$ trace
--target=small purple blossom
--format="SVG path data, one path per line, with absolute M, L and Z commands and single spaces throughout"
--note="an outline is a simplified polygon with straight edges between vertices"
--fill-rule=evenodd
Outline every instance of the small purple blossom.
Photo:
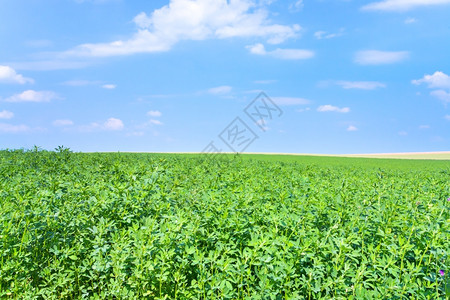
M 440 275 L 442 276 L 446 275 L 445 274 L 444 270 L 439 270 Z
M 450 201 L 450 197 L 446 199 L 448 200 L 446 201 Z

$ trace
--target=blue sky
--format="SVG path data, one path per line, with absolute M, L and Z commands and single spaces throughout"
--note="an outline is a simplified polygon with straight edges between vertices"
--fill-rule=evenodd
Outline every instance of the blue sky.
M 341 0 L 173 0 L 169 1 L 85 0 L 17 0 L 0 2 L 0 148 L 31 148 L 36 145 L 49 150 L 61 144 L 76 151 L 200 152 L 212 142 L 217 149 L 228 152 L 233 131 L 252 133 L 256 139 L 237 138 L 243 144 L 232 148 L 252 152 L 319 153 L 362 153 L 438 151 L 450 151 L 450 0 L 381 0 L 363 1 Z M 252 102 L 262 90 L 271 99 L 264 102 L 278 111 L 265 111 L 256 122 L 244 111 L 247 106 L 263 102 Z

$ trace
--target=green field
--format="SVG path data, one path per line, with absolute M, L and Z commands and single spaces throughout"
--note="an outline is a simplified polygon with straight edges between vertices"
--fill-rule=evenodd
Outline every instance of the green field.
M 104 299 L 446 299 L 450 294 L 450 161 L 403 160 L 269 155 L 225 155 L 214 158 L 190 154 L 73 153 L 60 147 L 59 152 L 17 150 L 0 152 L 0 299 L 66 299 L 81 298 Z

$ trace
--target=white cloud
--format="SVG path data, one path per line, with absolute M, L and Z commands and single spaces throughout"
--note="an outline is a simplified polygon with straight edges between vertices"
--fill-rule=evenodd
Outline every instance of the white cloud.
M 270 84 L 275 83 L 278 81 L 276 80 L 254 80 L 256 81 L 252 81 L 256 84 Z
M 13 125 L 4 123 L 0 123 L 0 133 L 17 133 L 26 132 L 30 131 L 30 128 L 28 126 L 24 125 Z
M 450 115 L 445 115 L 445 117 L 444 118 L 448 121 L 450 121 Z
M 29 78 L 23 77 L 23 75 L 19 74 L 12 68 L 8 66 L 0 65 L 0 83 L 16 83 L 20 84 L 33 83 L 34 81 L 33 79 Z
M 377 10 L 382 11 L 404 11 L 423 6 L 430 6 L 435 5 L 450 4 L 450 0 L 385 0 L 383 1 L 373 2 L 366 5 L 362 7 L 362 10 L 375 11 Z
M 263 44 L 259 43 L 258 44 L 246 46 L 246 47 L 250 52 L 250 53 L 258 55 L 266 55 L 267 53 Z
M 431 128 L 430 125 L 421 125 L 420 124 L 419 129 L 430 129 Z
M 296 1 L 289 5 L 289 10 L 293 12 L 297 12 L 301 10 L 302 10 L 303 6 L 304 6 L 303 1 L 304 0 L 296 0 Z
M 66 119 L 63 119 L 59 120 L 55 120 L 53 123 L 54 126 L 59 127 L 69 126 L 74 125 L 74 122 L 71 120 Z
M 354 89 L 373 90 L 379 88 L 384 88 L 387 86 L 383 83 L 374 81 L 336 81 L 336 84 L 340 86 L 345 89 Z
M 149 18 L 145 12 L 142 12 L 140 13 L 134 17 L 133 22 L 140 28 L 148 28 L 152 25 L 152 21 L 151 18 Z
M 130 133 L 127 133 L 127 136 L 140 137 L 145 135 L 145 132 L 141 131 L 134 131 Z
M 443 102 L 444 103 L 450 103 L 450 92 L 446 92 L 445 90 L 436 90 L 431 92 L 430 91 L 430 96 L 431 95 L 437 98 Z
M 62 59 L 59 57 L 54 57 L 58 55 L 53 53 L 51 54 L 52 58 L 50 59 L 38 61 L 13 62 L 8 63 L 16 69 L 21 70 L 46 71 L 53 70 L 62 70 L 75 69 L 79 69 L 87 67 L 90 63 L 85 62 Z
M 255 122 L 255 124 L 259 126 L 264 131 L 268 131 L 270 129 L 267 125 L 268 122 L 263 119 L 261 119 Z
M 295 97 L 272 97 L 271 99 L 278 105 L 286 106 L 291 105 L 306 105 L 311 103 L 311 101 L 307 99 Z
M 406 136 L 409 134 L 405 131 L 400 131 L 399 130 L 398 135 L 402 136 Z
M 102 88 L 107 89 L 115 89 L 116 87 L 116 85 L 112 84 L 105 84 L 101 86 Z
M 115 89 L 117 86 L 113 84 L 102 84 L 102 81 L 98 81 L 82 80 L 70 80 L 62 83 L 64 85 L 70 86 L 77 87 L 85 86 L 96 85 L 102 88 L 107 89 Z
M 66 52 L 65 56 L 89 56 L 98 57 L 167 51 L 178 42 L 184 40 L 203 40 L 211 38 L 217 38 L 221 39 L 239 37 L 264 38 L 268 43 L 277 44 L 298 36 L 301 27 L 297 24 L 287 25 L 273 24 L 269 18 L 269 14 L 263 7 L 259 7 L 254 0 L 235 0 L 231 1 L 205 0 L 171 0 L 169 4 L 155 10 L 149 15 L 143 12 L 137 15 L 133 20 L 138 29 L 128 40 L 120 40 L 109 43 L 84 44 Z
M 223 85 L 225 86 L 220 86 L 208 89 L 208 93 L 213 94 L 226 94 L 231 92 L 232 88 L 233 87 L 229 86 Z
M 155 119 L 151 119 L 143 123 L 139 124 L 135 126 L 134 130 L 140 132 L 145 132 L 149 129 L 151 129 L 152 130 L 155 135 L 155 133 L 160 134 L 152 128 L 156 127 L 154 126 L 161 126 L 165 124 L 159 120 Z M 158 117 L 157 115 L 156 117 Z
M 14 117 L 14 113 L 6 110 L 2 110 L 4 111 L 0 111 L 0 119 L 10 119 Z
M 281 59 L 292 60 L 308 59 L 314 57 L 315 53 L 313 51 L 301 49 L 282 49 L 278 48 L 272 51 L 266 51 L 266 50 L 263 44 L 257 43 L 259 44 L 252 45 L 246 47 L 252 54 L 266 56 L 270 56 Z
M 268 53 L 268 54 L 273 56 L 277 58 L 291 60 L 308 59 L 314 57 L 314 52 L 309 50 L 297 49 L 282 49 L 278 48 L 273 51 Z
M 402 61 L 409 57 L 409 51 L 387 51 L 369 50 L 364 51 L 360 51 L 356 53 L 355 58 L 355 62 L 361 65 L 371 65 L 390 64 Z
M 303 112 L 310 111 L 310 107 L 306 107 L 308 108 L 300 109 L 295 110 L 298 112 Z
M 348 125 L 347 131 L 358 131 L 358 128 L 354 126 L 350 125 L 349 127 Z
M 153 119 L 152 118 L 149 122 L 152 124 L 157 125 L 163 125 L 163 123 L 161 121 Z
M 341 108 L 335 106 L 329 105 L 321 105 L 323 106 L 319 106 L 317 110 L 319 112 L 333 112 L 346 113 L 350 112 L 350 108 L 347 107 Z
M 168 51 L 171 47 L 170 43 L 162 40 L 153 34 L 146 30 L 140 30 L 134 34 L 132 38 L 126 41 L 117 41 L 109 43 L 89 44 L 84 44 L 79 46 L 74 49 L 65 52 L 65 56 L 82 56 L 103 57 L 134 54 L 138 53 L 153 52 L 159 52 Z
M 328 36 L 326 31 L 316 31 L 314 34 L 314 36 L 315 38 L 320 40 L 321 39 L 326 39 L 334 37 L 332 36 Z
M 119 119 L 111 117 L 112 118 L 110 118 L 103 122 L 94 122 L 88 125 L 82 125 L 78 127 L 78 130 L 82 132 L 103 131 L 119 131 L 125 128 L 123 121 Z
M 270 5 L 278 0 L 259 0 L 259 3 L 262 5 Z
M 450 76 L 440 71 L 436 71 L 433 75 L 424 75 L 424 77 L 418 80 L 412 80 L 412 84 L 419 85 L 423 83 L 427 84 L 429 89 L 436 88 L 436 90 L 431 91 L 429 94 L 441 100 L 445 104 L 450 102 Z
M 153 117 L 158 117 L 162 116 L 162 113 L 160 111 L 154 110 L 156 111 L 150 110 L 152 111 L 148 111 L 147 114 L 148 116 Z
M 440 71 L 436 71 L 433 75 L 424 75 L 424 77 L 418 80 L 412 80 L 412 83 L 418 85 L 424 83 L 428 84 L 429 89 L 430 88 L 439 88 L 450 89 L 450 76 Z
M 405 19 L 404 23 L 406 24 L 410 24 L 415 23 L 418 21 L 414 18 L 410 18 L 412 17 Z
M 28 90 L 18 94 L 17 94 L 5 99 L 4 101 L 9 102 L 49 102 L 52 100 L 56 99 L 60 99 L 56 93 L 49 91 L 40 91 Z
M 317 39 L 329 39 L 341 36 L 344 34 L 344 29 L 342 28 L 336 33 L 329 33 L 325 31 L 318 31 L 314 33 L 314 37 Z
M 88 3 L 88 2 L 96 4 L 102 4 L 110 2 L 116 2 L 121 0 L 73 0 L 77 3 Z
M 124 124 L 122 121 L 122 120 L 115 118 L 109 118 L 103 125 L 103 129 L 106 130 L 116 131 L 121 130 L 124 128 Z
M 95 85 L 101 83 L 98 81 L 80 80 L 70 80 L 62 83 L 62 85 L 73 86 L 77 87 L 82 86 Z

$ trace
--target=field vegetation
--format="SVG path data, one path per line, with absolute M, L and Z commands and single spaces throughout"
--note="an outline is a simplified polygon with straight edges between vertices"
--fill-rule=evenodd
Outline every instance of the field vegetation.
M 450 161 L 421 161 L 353 158 L 234 155 L 211 156 L 170 154 L 92 153 L 72 153 L 68 148 L 60 147 L 53 152 L 38 150 L 0 150 L 0 299 L 68 299 L 79 298 L 102 299 L 445 299 L 450 296 L 449 268 L 450 264 Z

